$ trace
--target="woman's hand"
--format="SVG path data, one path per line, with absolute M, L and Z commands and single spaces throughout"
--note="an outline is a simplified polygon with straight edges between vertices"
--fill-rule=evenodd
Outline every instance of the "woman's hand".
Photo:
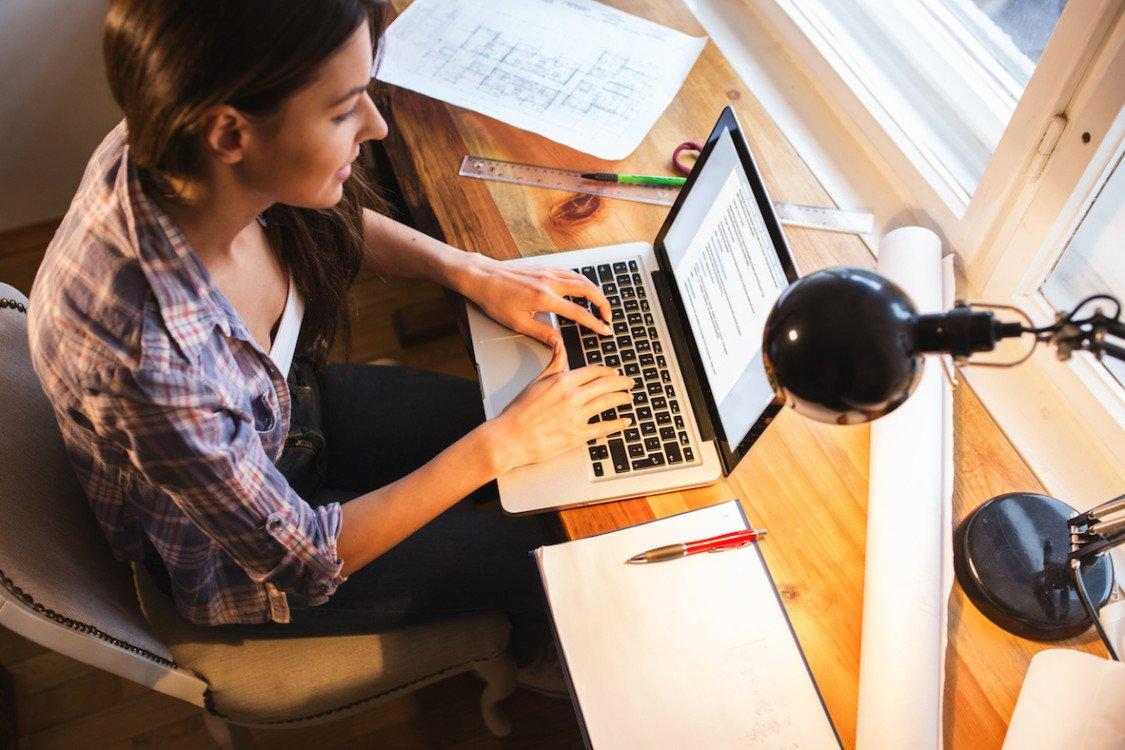
M 517 332 L 530 336 L 553 348 L 557 348 L 561 342 L 561 336 L 557 330 L 532 317 L 538 312 L 552 312 L 608 336 L 612 330 L 606 321 L 610 321 L 609 303 L 599 286 L 592 283 L 584 276 L 568 270 L 539 266 L 522 266 L 494 261 L 476 255 L 477 272 L 464 294 L 493 319 Z M 590 299 L 600 311 L 603 319 L 597 317 L 585 308 L 564 298 L 566 295 Z
M 594 414 L 631 402 L 630 390 L 634 383 L 633 378 L 620 375 L 615 369 L 594 365 L 567 371 L 565 351 L 561 344 L 555 347 L 552 360 L 537 379 L 533 381 L 490 423 L 493 439 L 493 454 L 498 475 L 519 466 L 546 460 L 593 439 L 622 431 L 634 423 L 630 417 L 588 424 Z

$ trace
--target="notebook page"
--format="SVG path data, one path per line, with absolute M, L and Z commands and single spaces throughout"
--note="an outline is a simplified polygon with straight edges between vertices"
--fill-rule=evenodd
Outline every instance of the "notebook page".
M 736 500 L 616 532 L 538 549 L 536 553 L 559 640 L 590 741 L 594 748 L 832 748 L 840 747 L 756 546 L 719 553 L 694 555 L 663 563 L 630 566 L 623 561 L 646 549 L 747 528 Z

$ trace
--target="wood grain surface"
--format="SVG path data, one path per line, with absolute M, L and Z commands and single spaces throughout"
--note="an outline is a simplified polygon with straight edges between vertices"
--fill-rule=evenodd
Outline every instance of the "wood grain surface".
M 671 175 L 671 151 L 683 140 L 704 140 L 724 105 L 735 109 L 773 199 L 831 207 L 829 196 L 716 47 L 709 41 L 682 89 L 637 151 L 621 163 L 602 161 L 492 119 L 397 88 L 389 93 L 392 134 L 388 150 L 417 223 L 459 248 L 506 258 L 654 238 L 667 212 L 661 207 L 457 177 L 459 163 L 468 154 L 574 169 Z M 869 428 L 824 426 L 784 411 L 729 478 L 708 487 L 561 512 L 564 530 L 574 539 L 738 497 L 752 522 L 770 529 L 762 548 L 835 724 L 846 746 L 854 747 L 863 584 L 869 444 Z M 956 587 L 951 602 L 944 715 L 946 746 L 960 748 L 999 748 L 1030 657 L 1045 646 L 1011 636 L 988 622 Z M 955 396 L 955 520 L 994 495 L 1018 490 L 1044 491 L 969 388 L 962 384 Z M 788 227 L 784 231 L 802 273 L 837 263 L 873 267 L 873 258 L 857 237 Z M 680 0 L 609 0 L 608 4 L 697 36 L 705 32 Z M 1100 653 L 1102 647 L 1090 636 L 1056 644 Z M 410 3 L 394 0 L 399 11 Z

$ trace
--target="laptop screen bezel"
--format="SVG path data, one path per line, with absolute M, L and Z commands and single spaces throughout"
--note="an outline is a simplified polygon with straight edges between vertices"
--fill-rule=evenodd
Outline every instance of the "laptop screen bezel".
M 729 133 L 741 165 L 750 185 L 772 242 L 788 282 L 793 283 L 799 276 L 767 191 L 758 171 L 747 141 L 732 109 L 728 106 L 724 109 L 706 142 L 686 182 L 669 212 L 655 241 L 654 248 L 660 269 L 668 276 L 668 291 L 675 309 L 669 312 L 684 322 L 682 342 L 686 349 L 702 400 L 707 410 L 717 447 L 726 473 L 730 473 L 781 409 L 783 404 L 776 396 L 765 408 L 738 443 L 732 444 L 725 433 L 717 402 L 714 397 L 691 326 L 687 325 L 688 313 L 682 298 L 665 242 L 666 237 L 675 222 L 686 199 L 706 165 L 709 157 L 722 133 Z

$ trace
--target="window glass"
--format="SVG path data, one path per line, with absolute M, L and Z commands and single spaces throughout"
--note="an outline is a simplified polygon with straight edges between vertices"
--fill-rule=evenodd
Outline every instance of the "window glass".
M 1059 261 L 1042 286 L 1041 291 L 1054 308 L 1061 311 L 1069 311 L 1089 295 L 1108 293 L 1125 301 L 1125 173 L 1120 158 L 1071 237 Z M 1102 360 L 1120 384 L 1125 385 L 1125 363 L 1106 357 Z M 1112 303 L 1098 301 L 1098 305 L 1109 315 L 1114 311 Z

